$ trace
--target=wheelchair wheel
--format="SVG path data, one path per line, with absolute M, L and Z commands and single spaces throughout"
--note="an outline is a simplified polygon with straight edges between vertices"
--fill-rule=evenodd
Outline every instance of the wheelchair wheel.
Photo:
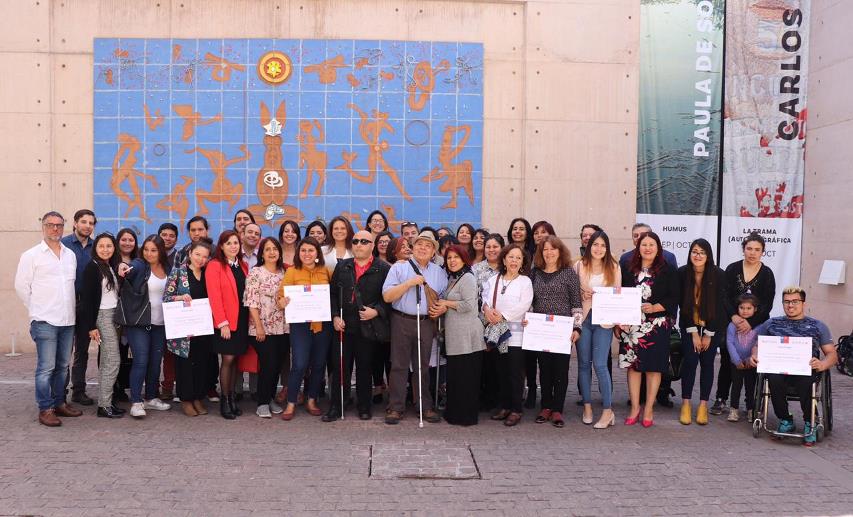
M 753 420 L 752 427 L 752 433 L 754 438 L 758 438 L 760 435 L 762 428 L 762 421 L 757 418 Z
M 824 432 L 825 436 L 829 436 L 831 434 L 833 426 L 833 412 L 832 403 L 831 380 L 830 370 L 825 370 L 822 381 L 822 399 L 821 403 L 823 415 Z
M 764 403 L 764 396 L 765 398 L 764 389 L 764 374 L 756 374 L 756 382 L 754 390 L 754 396 L 753 407 L 756 415 L 763 415 Z

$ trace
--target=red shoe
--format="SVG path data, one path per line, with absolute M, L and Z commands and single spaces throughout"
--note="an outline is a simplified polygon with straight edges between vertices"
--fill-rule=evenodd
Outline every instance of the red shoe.
M 632 417 L 627 417 L 624 422 L 625 425 L 631 426 L 636 425 L 640 418 L 640 412 L 639 410 L 636 416 Z
M 644 428 L 648 428 L 653 426 L 653 419 L 648 420 L 644 419 L 643 419 L 641 424 Z

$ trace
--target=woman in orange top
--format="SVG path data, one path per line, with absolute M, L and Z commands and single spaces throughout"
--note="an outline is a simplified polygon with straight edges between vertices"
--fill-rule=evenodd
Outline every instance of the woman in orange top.
M 282 414 L 282 420 L 291 420 L 294 415 L 300 386 L 306 370 L 310 368 L 310 374 L 306 390 L 307 394 L 306 408 L 311 415 L 318 416 L 322 413 L 316 403 L 325 370 L 326 359 L 331 339 L 331 323 L 327 322 L 290 323 L 291 357 L 292 365 L 288 380 L 287 407 Z M 301 285 L 321 285 L 330 283 L 330 276 L 325 264 L 320 245 L 314 238 L 307 237 L 298 244 L 293 267 L 287 269 L 279 290 L 279 305 L 284 309 L 291 300 L 283 296 L 284 286 Z

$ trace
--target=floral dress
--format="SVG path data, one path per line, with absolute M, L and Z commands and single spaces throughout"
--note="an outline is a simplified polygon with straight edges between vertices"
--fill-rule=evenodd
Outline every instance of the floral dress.
M 667 314 L 643 314 L 643 321 L 641 325 L 634 325 L 620 335 L 619 367 L 632 369 L 645 372 L 664 372 L 668 368 L 669 352 L 669 337 L 673 322 Z M 657 279 L 644 269 L 638 274 L 634 276 L 635 287 L 642 288 L 642 303 L 651 303 L 652 287 Z

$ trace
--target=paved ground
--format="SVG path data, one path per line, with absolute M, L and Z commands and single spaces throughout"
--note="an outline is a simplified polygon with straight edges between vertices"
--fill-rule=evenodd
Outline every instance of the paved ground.
M 708 427 L 679 425 L 676 410 L 658 410 L 653 429 L 621 425 L 626 411 L 624 377 L 617 378 L 617 426 L 601 432 L 581 424 L 572 375 L 565 429 L 534 424 L 532 411 L 512 430 L 487 420 L 470 429 L 437 424 L 420 429 L 411 414 L 398 427 L 385 426 L 378 418 L 366 423 L 349 414 L 347 421 L 325 424 L 301 411 L 292 422 L 257 419 L 248 403 L 243 405 L 247 415 L 228 423 L 215 414 L 188 419 L 177 410 L 149 415 L 144 421 L 96 419 L 90 407 L 82 418 L 65 419 L 62 428 L 50 429 L 37 425 L 32 383 L 33 355 L 13 359 L 0 357 L 0 515 L 214 515 L 327 513 L 576 515 L 744 514 L 839 515 L 853 512 L 853 379 L 834 375 L 835 433 L 812 450 L 792 442 L 774 442 L 765 435 L 755 440 L 747 423 L 732 424 L 716 416 Z M 469 479 L 424 479 L 421 473 L 429 476 L 450 472 Z M 395 471 L 394 464 L 420 466 Z

